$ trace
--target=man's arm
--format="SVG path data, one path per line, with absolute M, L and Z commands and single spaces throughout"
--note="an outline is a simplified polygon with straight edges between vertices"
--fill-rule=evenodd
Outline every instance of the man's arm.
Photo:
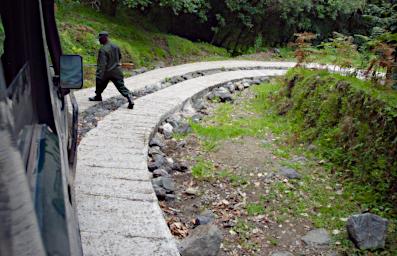
M 122 57 L 120 48 L 118 46 L 118 51 L 119 57 L 120 63 L 122 58 Z
M 101 79 L 103 79 L 106 68 L 107 61 L 106 52 L 102 49 L 100 49 L 98 54 L 97 65 L 96 78 Z

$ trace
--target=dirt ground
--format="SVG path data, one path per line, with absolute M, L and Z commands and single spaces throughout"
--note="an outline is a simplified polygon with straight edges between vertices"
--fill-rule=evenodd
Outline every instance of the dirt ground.
M 202 142 L 195 134 L 190 134 L 184 139 L 186 143 L 184 147 L 179 147 L 176 140 L 168 140 L 164 152 L 177 161 L 185 162 L 190 167 L 194 166 L 199 159 L 213 164 L 212 176 L 201 179 L 193 178 L 191 172 L 181 173 L 176 171 L 173 175 L 176 185 L 176 192 L 177 200 L 160 203 L 169 224 L 178 223 L 170 229 L 178 239 L 187 235 L 195 226 L 195 219 L 199 214 L 209 210 L 215 215 L 214 222 L 221 230 L 224 236 L 220 255 L 270 255 L 274 252 L 288 251 L 296 255 L 333 255 L 330 248 L 314 248 L 305 245 L 301 239 L 308 231 L 314 228 L 310 222 L 300 216 L 296 216 L 287 208 L 277 209 L 278 202 L 283 199 L 283 195 L 273 190 L 271 185 L 277 182 L 284 182 L 287 187 L 296 187 L 300 181 L 291 181 L 277 174 L 280 167 L 279 158 L 274 155 L 273 135 L 269 134 L 265 138 L 243 137 L 221 141 L 215 150 L 203 151 Z M 262 207 L 256 211 L 254 206 L 249 214 L 247 208 L 253 201 Z M 295 161 L 306 161 L 304 157 L 294 156 Z M 241 112 L 237 115 L 251 114 Z M 251 96 L 247 90 L 245 96 Z

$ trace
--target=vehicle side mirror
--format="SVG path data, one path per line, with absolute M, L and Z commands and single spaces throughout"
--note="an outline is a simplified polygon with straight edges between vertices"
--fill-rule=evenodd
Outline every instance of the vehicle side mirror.
M 60 84 L 61 88 L 66 89 L 81 89 L 83 85 L 83 64 L 82 57 L 78 55 L 64 55 L 60 56 Z

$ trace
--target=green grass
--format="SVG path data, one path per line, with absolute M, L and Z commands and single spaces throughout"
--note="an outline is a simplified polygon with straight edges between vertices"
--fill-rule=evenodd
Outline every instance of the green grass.
M 228 103 L 224 104 L 220 104 L 216 110 L 213 116 L 209 118 L 212 121 L 209 123 L 205 122 L 199 123 L 192 123 L 192 127 L 193 131 L 197 134 L 204 140 L 206 144 L 210 144 L 213 145 L 222 140 L 240 137 L 243 136 L 261 136 L 264 132 L 263 126 L 264 128 L 269 121 L 259 118 L 247 117 L 247 116 L 236 119 L 230 118 L 230 115 L 233 113 L 235 105 Z M 245 107 L 247 111 L 249 111 L 248 103 Z
M 388 170 L 393 176 L 393 158 L 386 161 L 378 161 L 370 164 L 371 158 L 367 156 L 363 159 L 359 158 L 363 153 L 359 153 L 359 147 L 353 145 L 358 141 L 350 142 L 352 147 L 346 152 L 338 146 L 338 142 L 334 136 L 342 131 L 332 126 L 336 124 L 333 114 L 337 109 L 332 103 L 334 98 L 344 100 L 342 95 L 336 98 L 332 94 L 332 90 L 341 81 L 349 83 L 352 91 L 344 91 L 349 95 L 358 95 L 369 104 L 363 111 L 352 107 L 350 115 L 362 111 L 370 112 L 372 107 L 385 114 L 395 113 L 396 93 L 383 88 L 374 87 L 371 83 L 322 71 L 295 70 L 288 73 L 286 81 L 281 78 L 270 84 L 253 87 L 257 95 L 251 106 L 257 111 L 262 112 L 268 128 L 276 135 L 285 138 L 279 142 L 282 147 L 274 151 L 275 155 L 287 159 L 289 155 L 305 152 L 309 159 L 314 156 L 320 159 L 329 159 L 323 166 L 325 172 L 317 168 L 317 162 L 307 162 L 304 169 L 298 163 L 288 164 L 286 160 L 280 161 L 283 165 L 297 169 L 304 175 L 299 183 L 292 183 L 292 188 L 283 182 L 274 183 L 267 197 L 278 198 L 278 205 L 268 205 L 265 212 L 279 211 L 284 214 L 310 219 L 316 227 L 342 231 L 332 239 L 341 243 L 339 249 L 351 255 L 359 255 L 357 251 L 344 232 L 346 223 L 345 219 L 349 216 L 367 209 L 390 220 L 388 247 L 386 252 L 378 252 L 374 255 L 392 255 L 397 252 L 396 231 L 397 226 L 395 209 L 385 197 L 385 193 L 389 180 L 381 174 Z M 297 74 L 301 77 L 290 99 L 286 100 L 282 97 L 286 82 Z M 384 131 L 380 126 L 379 133 L 371 131 L 364 123 L 364 118 L 356 126 L 358 134 L 354 139 L 359 139 L 362 134 L 379 135 L 393 130 Z M 318 146 L 315 155 L 304 148 L 304 143 L 310 141 Z M 364 179 L 362 172 L 368 168 L 377 168 L 375 174 L 371 174 L 371 181 Z M 287 115 L 278 115 L 280 108 L 285 108 L 285 103 L 293 104 Z M 374 138 L 366 136 L 366 141 L 360 142 L 370 144 L 374 142 Z M 370 98 L 385 103 L 372 105 Z M 372 149 L 377 147 L 384 144 L 371 144 Z M 317 109 L 320 116 L 311 116 Z M 316 91 L 319 86 L 323 87 L 324 91 Z M 352 176 L 352 169 L 358 172 Z M 379 138 L 375 141 L 379 143 L 383 140 Z M 251 214 L 256 207 L 250 209 Z M 390 120 L 397 115 L 391 115 Z M 343 192 L 337 194 L 338 189 Z M 346 169 L 346 163 L 350 168 Z M 389 166 L 386 170 L 382 168 Z
M 249 203 L 248 205 L 247 203 L 246 209 L 247 213 L 249 216 L 253 216 L 263 214 L 265 213 L 265 209 L 264 208 L 263 203 Z
M 229 55 L 225 49 L 216 47 L 205 43 L 196 43 L 173 35 L 169 35 L 161 33 L 149 23 L 142 19 L 138 19 L 133 17 L 125 11 L 120 10 L 117 17 L 110 17 L 80 4 L 64 4 L 59 6 L 57 13 L 57 21 L 64 53 L 69 54 L 82 54 L 85 64 L 95 64 L 98 50 L 100 46 L 97 41 L 97 33 L 104 30 L 109 31 L 111 40 L 121 47 L 123 57 L 122 61 L 127 62 L 134 63 L 136 67 L 151 67 L 156 65 L 160 61 L 170 64 L 174 64 L 203 59 L 210 57 L 217 58 L 228 58 Z M 96 68 L 86 67 L 87 79 L 91 80 Z M 88 81 L 91 86 L 93 81 Z
M 348 238 L 345 231 L 346 219 L 351 215 L 367 210 L 389 219 L 389 227 L 387 247 L 384 251 L 376 251 L 373 255 L 392 255 L 397 252 L 396 235 L 397 224 L 393 207 L 380 192 L 390 180 L 382 177 L 380 170 L 386 166 L 385 162 L 381 160 L 370 166 L 377 166 L 378 170 L 369 182 L 365 183 L 358 177 L 352 176 L 354 170 L 364 170 L 356 168 L 346 168 L 346 164 L 368 164 L 371 159 L 367 155 L 365 161 L 360 158 L 361 154 L 350 154 L 359 150 L 358 146 L 351 142 L 352 148 L 347 153 L 335 143 L 335 134 L 341 131 L 332 126 L 342 117 L 333 115 L 337 107 L 333 104 L 340 99 L 344 102 L 365 102 L 369 104 L 363 109 L 352 106 L 350 114 L 368 112 L 373 108 L 389 117 L 383 120 L 394 120 L 393 115 L 396 104 L 396 93 L 384 88 L 379 88 L 370 83 L 353 78 L 333 74 L 323 71 L 310 71 L 297 69 L 288 73 L 285 78 L 277 79 L 269 83 L 251 87 L 256 96 L 238 105 L 226 104 L 219 104 L 213 116 L 205 118 L 203 123 L 193 125 L 193 131 L 212 148 L 221 141 L 243 136 L 255 136 L 261 139 L 271 132 L 276 139 L 270 149 L 280 165 L 296 169 L 301 173 L 302 179 L 296 181 L 290 180 L 288 184 L 283 181 L 272 183 L 269 188 L 269 194 L 263 195 L 259 201 L 247 202 L 246 209 L 248 216 L 277 213 L 276 221 L 281 224 L 288 219 L 299 219 L 310 220 L 316 228 L 325 228 L 330 232 L 337 230 L 338 234 L 331 236 L 336 250 L 352 255 L 361 255 Z M 285 100 L 285 85 L 294 75 L 299 75 L 300 79 L 290 99 Z M 243 185 L 238 180 L 244 177 L 227 170 L 223 170 L 217 173 L 222 178 L 228 178 L 237 187 Z M 367 134 L 376 135 L 362 119 L 357 134 L 354 138 L 358 139 Z M 290 161 L 292 155 L 305 155 L 308 161 L 303 164 Z M 354 98 L 344 101 L 344 95 L 335 96 L 334 93 L 340 90 Z M 311 151 L 306 148 L 309 143 L 316 145 L 316 151 Z M 240 223 L 239 231 L 243 233 L 247 223 Z M 279 114 L 280 108 L 290 110 L 284 115 Z M 380 135 L 392 131 L 379 129 Z M 384 103 L 372 105 L 375 99 Z M 254 114 L 238 115 L 241 111 Z M 343 83 L 351 84 L 347 88 L 343 87 Z M 377 178 L 380 182 L 374 183 Z
M 202 159 L 197 159 L 197 160 L 196 164 L 192 167 L 192 174 L 193 178 L 200 180 L 206 180 L 212 178 L 215 170 L 215 168 L 212 162 Z
M 221 170 L 221 171 L 217 173 L 217 176 L 223 179 L 228 179 L 228 180 L 231 184 L 233 187 L 237 187 L 244 186 L 248 184 L 248 180 L 243 176 L 232 172 L 233 171 L 225 170 Z

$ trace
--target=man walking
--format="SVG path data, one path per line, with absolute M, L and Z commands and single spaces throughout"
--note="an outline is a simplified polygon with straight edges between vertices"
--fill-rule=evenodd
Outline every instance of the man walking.
M 125 87 L 124 82 L 124 77 L 120 65 L 121 55 L 120 48 L 109 41 L 108 36 L 108 32 L 104 31 L 99 33 L 99 41 L 102 46 L 99 51 L 98 56 L 97 62 L 96 79 L 96 87 L 95 96 L 88 99 L 91 101 L 102 101 L 102 93 L 105 89 L 110 80 L 112 81 L 118 90 L 123 96 L 127 98 L 128 102 L 128 108 L 133 109 L 134 105 L 130 91 Z

